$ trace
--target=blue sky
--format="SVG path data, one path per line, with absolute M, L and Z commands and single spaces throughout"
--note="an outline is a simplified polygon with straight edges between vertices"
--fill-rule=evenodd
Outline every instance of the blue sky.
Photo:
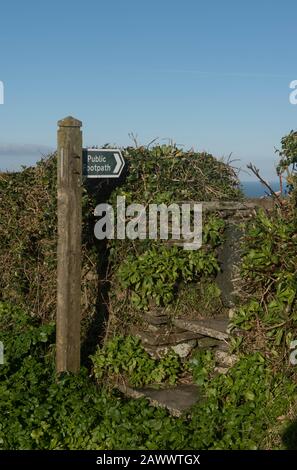
M 219 157 L 233 155 L 237 165 L 244 167 L 250 161 L 256 164 L 267 179 L 274 179 L 274 147 L 279 145 L 282 136 L 297 126 L 297 107 L 289 103 L 289 83 L 297 78 L 296 47 L 296 21 L 297 5 L 295 1 L 272 2 L 267 0 L 243 2 L 236 1 L 164 0 L 103 0 L 65 0 L 45 2 L 30 0 L 0 0 L 0 80 L 4 82 L 5 102 L 0 107 L 0 169 L 11 169 L 34 163 L 40 156 L 56 146 L 56 121 L 70 114 L 83 121 L 84 146 L 110 143 L 122 146 L 132 143 L 127 134 L 134 132 L 142 145 L 157 137 L 164 143 L 169 138 L 186 148 L 208 151 Z M 243 173 L 241 179 L 248 179 Z

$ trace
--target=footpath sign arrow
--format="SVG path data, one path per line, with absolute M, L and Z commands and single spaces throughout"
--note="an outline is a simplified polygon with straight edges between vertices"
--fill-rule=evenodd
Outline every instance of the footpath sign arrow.
M 89 178 L 117 178 L 120 176 L 125 164 L 125 162 L 120 150 L 118 149 L 83 149 L 83 175 Z

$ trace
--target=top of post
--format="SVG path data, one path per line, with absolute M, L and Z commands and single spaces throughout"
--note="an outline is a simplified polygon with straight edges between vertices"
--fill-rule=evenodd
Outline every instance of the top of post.
M 61 127 L 79 127 L 79 129 L 82 125 L 82 122 L 78 120 L 71 116 L 69 116 L 63 119 L 58 121 L 58 126 Z

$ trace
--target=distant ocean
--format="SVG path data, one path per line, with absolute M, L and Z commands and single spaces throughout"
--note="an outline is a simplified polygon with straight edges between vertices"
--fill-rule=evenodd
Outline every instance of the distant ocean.
M 269 192 L 267 188 L 259 182 L 257 181 L 242 181 L 241 183 L 241 187 L 246 197 L 260 197 L 265 196 Z M 269 182 L 269 184 L 273 190 L 273 191 L 277 191 L 276 192 L 280 190 L 279 182 L 277 181 L 273 181 L 275 182 Z M 285 183 L 282 190 L 285 191 L 286 189 Z

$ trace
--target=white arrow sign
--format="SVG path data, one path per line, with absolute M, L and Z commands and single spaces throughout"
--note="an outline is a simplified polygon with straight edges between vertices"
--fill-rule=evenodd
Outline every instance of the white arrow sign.
M 114 156 L 116 160 L 116 165 L 113 172 L 115 174 L 119 173 L 120 169 L 123 164 L 124 163 L 122 158 L 119 153 L 114 153 Z

